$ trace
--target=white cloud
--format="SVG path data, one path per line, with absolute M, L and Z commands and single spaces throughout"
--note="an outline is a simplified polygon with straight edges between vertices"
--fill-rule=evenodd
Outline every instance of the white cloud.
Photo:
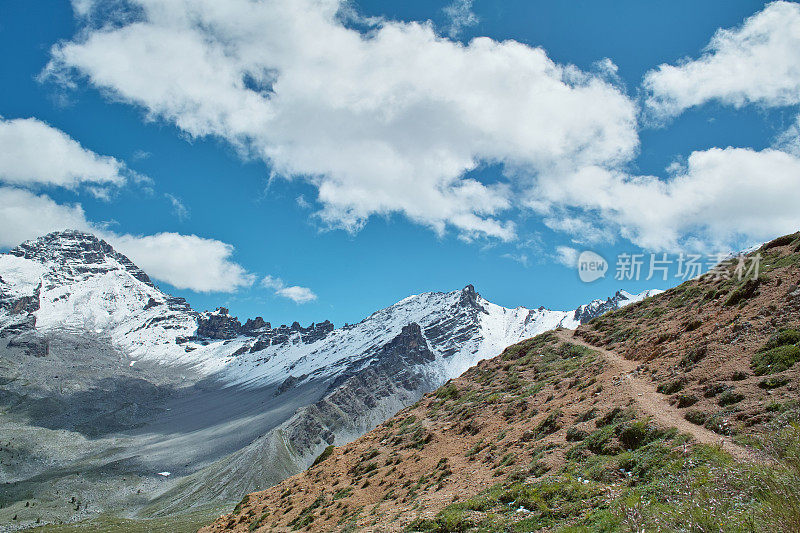
M 555 260 L 559 263 L 569 268 L 577 267 L 577 261 L 579 253 L 577 249 L 567 246 L 557 246 L 556 251 Z
M 453 0 L 455 1 L 451 4 L 442 9 L 449 21 L 449 23 L 446 29 L 448 34 L 451 38 L 456 38 L 464 28 L 474 26 L 480 21 L 472 9 L 473 5 L 473 0 Z
M 692 152 L 683 168 L 666 181 L 652 176 L 632 176 L 598 167 L 586 167 L 576 172 L 541 181 L 531 195 L 530 205 L 547 217 L 575 220 L 574 225 L 561 227 L 580 238 L 583 228 L 600 226 L 599 231 L 620 235 L 645 248 L 656 250 L 673 250 L 679 247 L 717 247 L 716 251 L 740 244 L 769 239 L 777 235 L 796 231 L 800 226 L 800 159 L 782 151 L 770 149 L 760 151 L 731 147 Z
M 185 206 L 180 199 L 173 195 L 169 193 L 165 193 L 164 196 L 170 203 L 173 209 L 173 213 L 181 222 L 187 219 L 189 215 L 189 210 Z
M 774 147 L 800 158 L 800 114 L 791 126 L 785 131 L 781 133 L 775 141 Z
M 146 236 L 118 234 L 87 220 L 81 205 L 60 205 L 45 195 L 39 195 L 23 189 L 8 187 L 0 187 L 0 247 L 9 248 L 53 231 L 76 229 L 93 233 L 106 240 L 154 278 L 168 283 L 180 289 L 188 289 L 198 292 L 232 292 L 240 288 L 250 286 L 255 280 L 254 276 L 232 260 L 233 246 L 217 240 L 173 233 L 162 233 Z
M 103 237 L 119 251 L 127 256 L 150 275 L 157 279 L 165 281 L 180 289 L 188 289 L 198 292 L 232 292 L 244 287 L 249 287 L 255 280 L 254 275 L 250 274 L 242 267 L 231 260 L 234 249 L 232 245 L 217 240 L 173 233 L 161 233 L 146 236 L 118 235 L 106 233 Z
M 748 104 L 771 106 L 795 105 L 800 103 L 800 3 L 778 1 L 768 4 L 764 10 L 747 19 L 739 28 L 718 30 L 707 46 L 703 55 L 699 59 L 685 61 L 676 66 L 664 64 L 646 74 L 643 84 L 648 93 L 646 104 L 657 117 L 664 118 L 678 115 L 685 109 L 712 101 L 717 101 L 738 107 Z
M 289 299 L 298 304 L 308 303 L 317 299 L 317 295 L 309 288 L 300 286 L 287 286 L 282 279 L 268 275 L 262 279 L 261 283 L 263 287 L 274 290 L 276 295 Z
M 512 260 L 522 265 L 527 268 L 529 266 L 530 262 L 528 255 L 525 253 L 504 253 L 501 257 Z
M 137 17 L 115 16 L 116 24 L 88 24 L 73 40 L 55 46 L 46 74 L 71 81 L 80 76 L 115 98 L 142 106 L 152 118 L 167 119 L 192 136 L 219 136 L 249 155 L 267 160 L 278 175 L 304 179 L 318 187 L 319 217 L 324 223 L 356 232 L 370 216 L 399 213 L 442 234 L 449 226 L 466 238 L 487 237 L 508 240 L 516 238 L 516 227 L 508 215 L 515 206 L 516 189 L 527 186 L 531 175 L 565 165 L 614 165 L 627 160 L 637 151 L 636 106 L 605 74 L 586 74 L 573 67 L 555 64 L 543 50 L 515 42 L 478 38 L 465 45 L 438 36 L 431 24 L 371 20 L 374 29 L 365 35 L 344 26 L 336 15 L 342 4 L 335 0 L 230 0 L 222 4 L 215 0 L 135 0 Z M 488 184 L 465 176 L 483 162 L 502 163 L 506 174 Z M 79 2 L 81 20 L 91 20 L 95 2 Z
M 108 185 L 122 185 L 126 180 L 127 171 L 124 164 L 112 157 L 99 155 L 83 147 L 65 133 L 35 118 L 5 120 L 0 116 L 0 181 L 9 184 L 26 186 L 49 185 L 72 188 L 84 183 L 92 184 L 89 191 L 101 198 L 108 196 Z
M 73 229 L 89 231 L 93 229 L 86 219 L 84 211 L 79 204 L 71 205 L 60 205 L 45 195 L 38 195 L 26 190 L 17 188 L 0 186 L 0 247 L 5 248 L 13 247 L 27 240 L 41 236 L 53 231 Z

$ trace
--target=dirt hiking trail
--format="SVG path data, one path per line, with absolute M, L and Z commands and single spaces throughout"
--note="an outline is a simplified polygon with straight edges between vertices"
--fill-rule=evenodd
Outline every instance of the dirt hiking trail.
M 638 369 L 640 363 L 626 358 L 612 351 L 590 344 L 574 335 L 574 330 L 559 330 L 555 333 L 564 341 L 583 346 L 600 353 L 607 362 L 619 373 L 625 390 L 643 411 L 663 426 L 676 428 L 681 432 L 691 435 L 700 443 L 719 446 L 736 459 L 740 461 L 763 461 L 754 451 L 734 443 L 730 437 L 721 435 L 685 420 L 683 412 L 668 403 L 665 396 L 657 392 L 652 383 L 647 379 L 641 376 Z

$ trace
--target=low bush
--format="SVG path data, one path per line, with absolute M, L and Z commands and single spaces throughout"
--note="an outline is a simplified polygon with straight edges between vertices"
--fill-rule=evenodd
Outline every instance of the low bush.
M 751 366 L 755 375 L 763 375 L 781 372 L 790 368 L 800 359 L 800 347 L 792 345 L 783 345 L 754 354 L 751 361 Z
M 744 395 L 736 392 L 732 390 L 727 390 L 719 396 L 717 401 L 720 406 L 725 406 L 730 405 L 741 402 L 745 397 Z
M 312 465 L 312 467 L 318 465 L 326 459 L 332 454 L 335 447 L 332 445 L 328 445 L 323 451 L 315 460 Z
M 657 387 L 657 392 L 668 395 L 673 394 L 682 390 L 685 384 L 685 380 L 681 378 L 667 383 L 661 384 Z
M 677 407 L 682 408 L 689 407 L 697 403 L 700 400 L 696 396 L 692 395 L 683 394 L 678 396 L 677 403 Z
M 706 413 L 696 409 L 694 409 L 686 412 L 684 416 L 685 419 L 693 424 L 701 426 L 704 425 L 708 417 Z
M 758 288 L 760 285 L 760 278 L 749 279 L 743 283 L 740 287 L 733 291 L 728 298 L 725 303 L 726 306 L 734 306 L 753 297 L 757 294 Z
M 588 436 L 587 432 L 581 429 L 576 426 L 572 426 L 567 430 L 566 435 L 566 440 L 570 442 L 575 442 L 584 440 Z
M 789 383 L 789 378 L 781 376 L 776 377 L 770 377 L 763 380 L 758 383 L 759 387 L 766 390 L 770 390 L 778 388 L 783 386 Z

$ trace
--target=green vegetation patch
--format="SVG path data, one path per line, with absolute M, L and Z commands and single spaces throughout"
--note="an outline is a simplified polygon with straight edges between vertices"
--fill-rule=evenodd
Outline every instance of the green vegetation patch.
M 319 464 L 325 460 L 332 454 L 335 447 L 332 445 L 328 445 L 323 451 L 315 460 L 312 465 L 312 467 Z
M 754 354 L 752 358 L 751 365 L 753 372 L 757 375 L 763 375 L 781 372 L 790 368 L 798 361 L 800 361 L 800 347 L 792 345 L 790 346 L 780 346 Z

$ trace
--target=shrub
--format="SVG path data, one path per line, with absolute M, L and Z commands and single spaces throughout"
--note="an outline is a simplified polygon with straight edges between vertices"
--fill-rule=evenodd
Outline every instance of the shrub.
M 685 326 L 685 332 L 689 332 L 693 331 L 697 329 L 702 325 L 702 321 L 700 320 L 694 320 L 690 322 Z
M 545 436 L 553 433 L 561 427 L 558 420 L 561 414 L 561 410 L 556 410 L 551 412 L 535 427 L 534 432 L 537 438 L 541 438 Z
M 250 497 L 249 495 L 245 495 L 243 499 L 236 505 L 233 511 L 233 514 L 239 514 L 244 506 L 248 504 Z
M 756 295 L 760 282 L 760 278 L 750 279 L 744 282 L 741 287 L 732 292 L 724 304 L 727 306 L 734 306 Z
M 312 467 L 318 465 L 326 459 L 333 453 L 334 447 L 333 445 L 328 445 L 324 450 L 315 460 L 312 465 Z
M 685 384 L 685 380 L 681 378 L 668 383 L 662 384 L 657 387 L 657 392 L 664 394 L 673 394 L 681 390 Z
M 679 364 L 682 368 L 691 368 L 701 360 L 706 357 L 707 353 L 707 345 L 700 345 L 695 348 L 683 356 Z
M 762 249 L 766 250 L 777 247 L 785 246 L 792 243 L 799 233 L 794 233 L 796 234 L 792 234 L 779 237 L 763 245 Z
M 718 405 L 723 406 L 731 405 L 739 402 L 744 400 L 745 396 L 732 390 L 727 390 L 723 393 L 722 393 L 718 399 Z
M 787 384 L 790 380 L 785 377 L 780 376 L 778 377 L 773 377 L 767 378 L 759 382 L 758 385 L 761 389 L 769 390 L 781 387 Z
M 678 408 L 682 408 L 689 407 L 697 403 L 700 400 L 696 396 L 683 394 L 678 397 L 677 406 Z
M 703 395 L 707 398 L 711 398 L 716 396 L 724 392 L 729 389 L 729 386 L 723 383 L 716 383 L 707 385 L 704 389 Z
M 756 375 L 761 375 L 781 372 L 793 366 L 800 358 L 800 347 L 796 346 L 788 346 L 784 345 L 773 348 L 763 352 L 759 352 L 753 355 L 751 363 L 751 367 Z
M 583 445 L 587 449 L 596 454 L 603 455 L 611 455 L 616 453 L 619 451 L 619 447 L 613 442 L 614 434 L 612 426 L 604 426 L 604 427 L 588 435 L 583 441 Z M 575 453 L 580 452 L 577 449 Z
M 443 400 L 454 400 L 459 398 L 460 394 L 458 388 L 454 384 L 450 383 L 440 388 L 436 393 L 436 397 Z
M 618 432 L 618 437 L 620 441 L 626 448 L 634 450 L 663 436 L 663 432 L 649 425 L 646 421 L 641 420 L 638 420 L 621 425 Z
M 597 419 L 595 423 L 598 428 L 615 423 L 628 420 L 635 418 L 635 416 L 632 412 L 624 410 L 619 407 L 615 407 L 601 418 Z
M 588 436 L 587 432 L 581 429 L 576 426 L 572 426 L 567 430 L 566 435 L 566 440 L 570 442 L 575 442 L 584 440 Z
M 760 351 L 766 351 L 781 346 L 796 344 L 800 343 L 800 332 L 793 329 L 781 329 L 771 337 L 765 345 Z
M 473 522 L 464 516 L 464 509 L 457 507 L 448 507 L 443 510 L 433 519 L 419 519 L 411 523 L 408 529 L 411 531 L 418 531 L 444 533 L 457 533 L 467 531 L 475 526 Z
M 706 422 L 708 415 L 701 411 L 696 409 L 692 409 L 685 413 L 684 418 L 688 421 L 696 425 L 702 426 Z

